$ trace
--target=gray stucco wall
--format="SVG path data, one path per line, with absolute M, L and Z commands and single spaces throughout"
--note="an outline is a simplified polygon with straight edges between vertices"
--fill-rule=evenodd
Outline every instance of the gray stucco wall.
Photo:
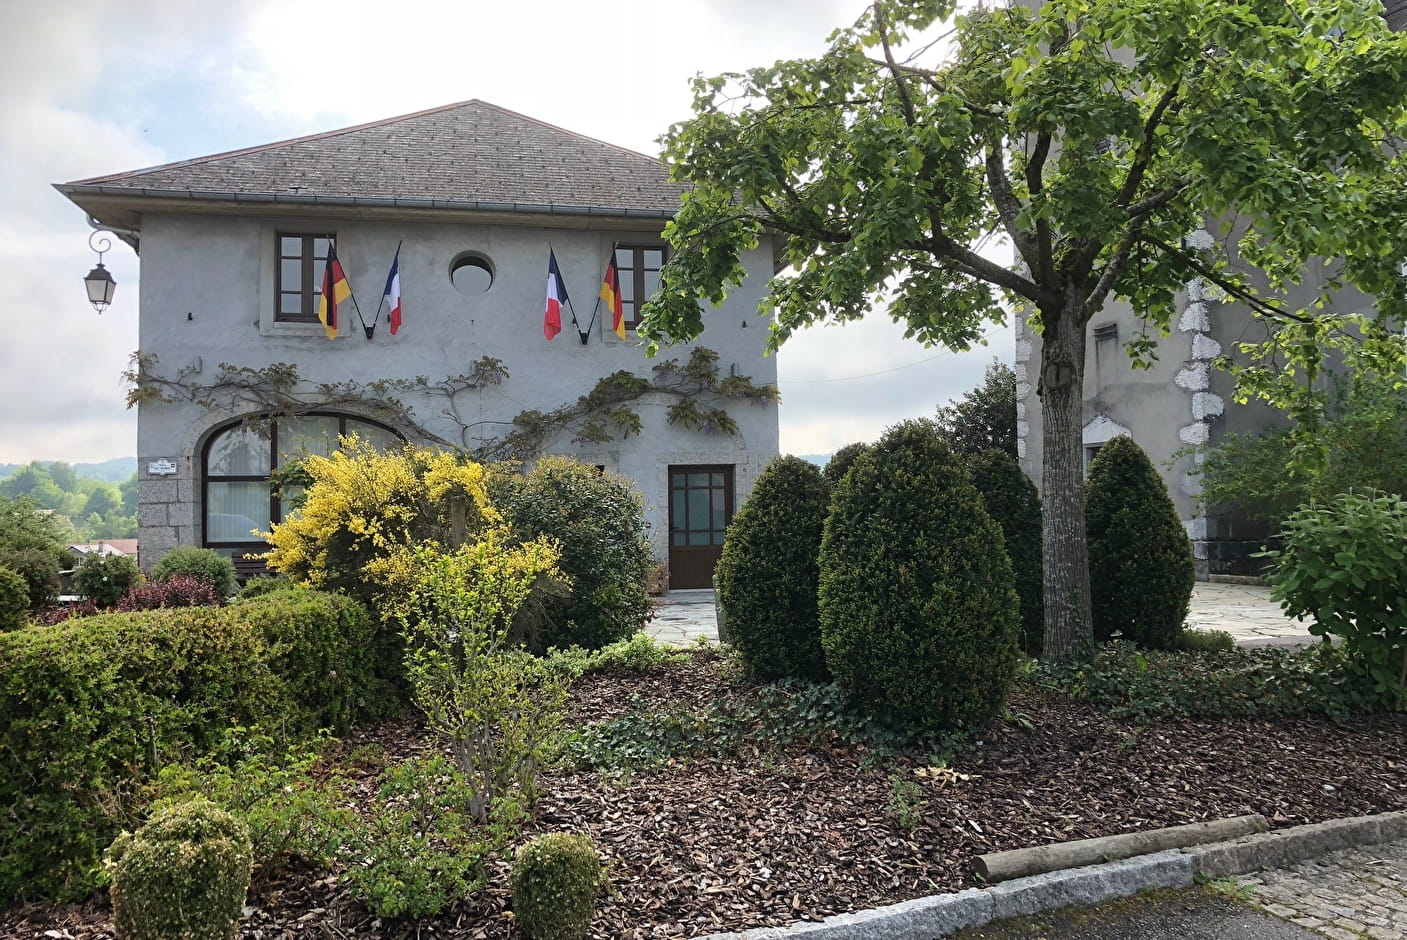
M 261 218 L 147 213 L 142 220 L 140 349 L 159 358 L 153 371 L 166 376 L 194 368 L 193 381 L 210 381 L 222 362 L 258 368 L 290 362 L 311 382 L 426 376 L 433 379 L 465 373 L 484 355 L 501 359 L 510 376 L 499 386 L 459 395 L 460 415 L 489 429 L 527 409 L 552 410 L 589 391 L 602 376 L 625 369 L 647 377 L 662 358 L 688 359 L 691 345 L 670 349 L 650 361 L 633 338 L 622 342 L 609 330 L 608 315 L 599 314 L 588 344 L 581 345 L 565 311 L 562 333 L 548 343 L 542 329 L 548 251 L 551 244 L 583 328 L 589 319 L 613 243 L 658 243 L 658 228 L 613 232 L 502 225 Z M 731 405 L 740 433 L 733 436 L 695 432 L 667 424 L 665 396 L 653 396 L 637 407 L 645 428 L 638 436 L 594 446 L 555 440 L 548 450 L 604 465 L 632 479 L 644 496 L 659 558 L 666 557 L 667 469 L 672 464 L 734 464 L 737 502 L 741 504 L 758 473 L 778 451 L 777 406 Z M 253 409 L 210 410 L 200 404 L 144 402 L 138 411 L 139 527 L 144 565 L 153 563 L 174 545 L 201 543 L 200 450 L 212 429 Z M 393 338 L 383 315 L 373 341 L 366 341 L 350 302 L 342 307 L 342 334 L 329 342 L 321 326 L 273 322 L 275 232 L 336 232 L 338 254 L 365 316 L 373 316 L 398 240 L 405 324 Z M 705 312 L 706 330 L 698 342 L 718 353 L 720 371 L 750 376 L 758 384 L 777 382 L 776 359 L 762 355 L 768 330 L 755 312 L 771 271 L 771 246 L 767 239 L 744 259 L 751 276 L 722 308 Z M 468 250 L 489 257 L 496 273 L 490 290 L 472 296 L 460 292 L 449 279 L 452 259 Z M 398 393 L 427 430 L 457 439 L 459 425 L 442 415 L 443 397 Z M 150 463 L 163 460 L 174 462 L 177 472 L 162 477 L 148 472 Z

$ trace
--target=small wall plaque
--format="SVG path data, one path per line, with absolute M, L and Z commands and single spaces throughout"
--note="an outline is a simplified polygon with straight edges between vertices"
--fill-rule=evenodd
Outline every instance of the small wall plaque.
M 176 463 L 171 460 L 165 458 L 149 462 L 148 469 L 149 475 L 163 476 L 176 474 L 178 469 Z

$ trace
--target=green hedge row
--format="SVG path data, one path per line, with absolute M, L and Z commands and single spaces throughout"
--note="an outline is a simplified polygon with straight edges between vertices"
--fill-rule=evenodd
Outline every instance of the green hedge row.
M 89 617 L 0 635 L 0 807 L 0 905 L 39 896 L 78 896 L 96 886 L 99 855 L 123 825 L 130 825 L 143 803 L 143 785 L 166 763 L 211 752 L 223 742 L 231 728 L 259 729 L 277 738 L 296 739 L 324 727 L 343 729 L 360 713 L 385 711 L 391 704 L 377 699 L 387 687 L 376 674 L 370 618 L 354 600 L 299 590 L 278 593 L 228 607 L 170 609 Z

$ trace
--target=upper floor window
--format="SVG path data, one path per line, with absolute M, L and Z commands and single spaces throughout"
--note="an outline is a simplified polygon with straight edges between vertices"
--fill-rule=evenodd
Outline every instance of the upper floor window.
M 660 271 L 665 259 L 665 250 L 661 247 L 635 246 L 616 246 L 616 263 L 620 286 L 624 321 L 627 329 L 634 330 L 638 325 L 640 318 L 639 308 L 653 295 L 660 283 Z
M 268 531 L 270 523 L 283 521 L 284 513 L 280 495 L 271 484 L 272 471 L 310 454 L 326 456 L 338 449 L 340 437 L 354 433 L 382 450 L 400 445 L 402 439 L 390 429 L 363 419 L 337 414 L 312 414 L 271 420 L 258 429 L 239 422 L 227 426 L 211 436 L 202 453 L 204 544 L 213 547 L 246 547 L 262 544 L 253 531 Z M 283 496 L 291 495 L 285 486 Z
M 329 233 L 319 234 L 284 233 L 276 233 L 278 255 L 276 267 L 275 302 L 275 320 L 285 322 L 317 322 L 317 308 L 326 257 L 335 236 Z

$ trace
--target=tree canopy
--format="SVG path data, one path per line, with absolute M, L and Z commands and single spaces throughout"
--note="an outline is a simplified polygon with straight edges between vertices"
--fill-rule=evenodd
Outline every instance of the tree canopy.
M 673 125 L 661 140 L 674 176 L 692 185 L 666 233 L 674 249 L 640 330 L 651 344 L 694 337 L 704 326 L 700 299 L 717 304 L 746 276 L 743 256 L 769 234 L 781 239 L 782 272 L 773 278 L 763 311 L 773 316 L 772 345 L 813 322 L 862 318 L 880 300 L 912 338 L 967 349 L 1014 304 L 1042 334 L 1038 388 L 1041 399 L 1047 656 L 1079 656 L 1091 643 L 1088 568 L 1082 511 L 1081 394 L 1088 320 L 1111 298 L 1126 300 L 1150 327 L 1128 345 L 1145 362 L 1175 313 L 1178 291 L 1195 277 L 1261 316 L 1275 342 L 1247 378 L 1251 394 L 1280 394 L 1329 339 L 1351 335 L 1383 365 L 1402 356 L 1397 324 L 1407 310 L 1407 290 L 1398 271 L 1407 232 L 1407 188 L 1399 141 L 1407 139 L 1407 41 L 1389 30 L 1379 0 L 1053 0 L 1035 7 L 979 8 L 956 17 L 950 0 L 876 0 L 852 25 L 836 30 L 822 56 L 694 80 L 693 118 Z M 1350 285 L 1378 299 L 1372 311 L 1293 308 L 1282 295 L 1317 257 L 1329 258 L 1319 283 L 1324 300 Z M 1009 241 L 1018 262 L 1013 269 L 977 250 L 993 236 Z
M 1018 456 L 1017 439 L 1016 377 L 1012 368 L 995 359 L 986 368 L 983 384 L 965 393 L 961 399 L 937 409 L 935 423 L 954 451 L 969 459 L 995 447 L 1016 460 Z

